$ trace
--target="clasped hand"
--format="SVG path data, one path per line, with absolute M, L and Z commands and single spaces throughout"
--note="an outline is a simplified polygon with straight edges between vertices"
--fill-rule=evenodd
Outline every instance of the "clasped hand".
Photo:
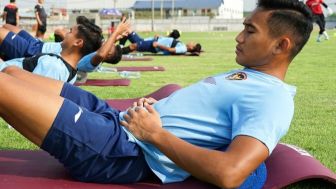
M 158 112 L 153 108 L 152 104 L 156 102 L 157 101 L 152 98 L 141 98 L 138 102 L 134 102 L 132 107 L 128 109 L 126 114 L 124 116 L 124 120 L 126 121 L 120 121 L 121 125 L 125 127 L 138 139 L 144 141 L 151 142 L 153 138 L 154 135 L 159 133 L 162 129 L 162 125 Z

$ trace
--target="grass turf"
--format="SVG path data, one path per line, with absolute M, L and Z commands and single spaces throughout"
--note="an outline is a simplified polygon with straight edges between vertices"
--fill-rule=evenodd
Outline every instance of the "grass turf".
M 297 86 L 297 94 L 295 98 L 295 114 L 289 132 L 281 141 L 287 143 L 296 145 L 306 150 L 334 172 L 336 171 L 336 88 L 336 57 L 335 53 L 336 41 L 335 37 L 320 43 L 315 42 L 317 31 L 314 31 L 310 40 L 304 49 L 295 59 L 290 67 L 285 81 L 290 84 Z M 94 93 L 101 98 L 126 98 L 142 96 L 155 90 L 168 83 L 175 83 L 186 86 L 208 76 L 233 69 L 240 68 L 235 62 L 235 37 L 238 32 L 206 32 L 202 33 L 183 33 L 181 39 L 183 42 L 192 41 L 197 41 L 201 43 L 205 52 L 200 57 L 176 56 L 154 56 L 154 61 L 142 62 L 120 62 L 117 66 L 165 66 L 166 72 L 147 72 L 141 73 L 141 78 L 132 80 L 131 85 L 127 87 L 81 87 Z M 4 121 L 0 120 L 0 149 L 37 149 L 34 145 L 19 135 L 17 132 L 7 129 L 7 125 Z M 95 73 L 90 73 L 89 78 L 118 78 L 118 76 L 113 74 Z M 310 184 L 301 183 L 289 188 L 320 188 L 327 187 L 318 183 L 313 186 L 309 186 Z M 147 37 L 152 36 L 152 33 L 142 33 L 142 36 Z M 329 31 L 332 37 L 336 31 Z

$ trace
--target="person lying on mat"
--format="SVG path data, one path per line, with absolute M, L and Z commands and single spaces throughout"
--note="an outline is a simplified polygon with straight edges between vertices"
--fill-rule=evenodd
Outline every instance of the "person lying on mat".
M 80 59 L 77 66 L 78 74 L 80 73 L 87 72 L 91 72 L 95 70 L 102 61 L 109 63 L 114 64 L 118 63 L 121 59 L 122 54 L 121 52 L 121 48 L 117 46 L 114 46 L 115 41 L 116 41 L 123 36 L 129 27 L 129 23 L 124 20 L 118 27 L 116 30 L 115 35 L 111 36 L 98 50 L 87 55 Z M 56 47 L 54 48 L 46 48 L 45 52 L 60 54 L 62 49 L 58 47 L 62 44 L 60 43 L 48 43 L 48 45 Z M 82 16 L 78 16 L 80 17 L 77 17 L 77 24 L 82 24 L 89 23 L 89 21 L 86 17 Z M 7 62 L 6 66 L 10 65 Z M 56 74 L 58 73 L 56 72 L 52 72 Z M 13 27 L 12 30 L 14 30 Z M 73 81 L 70 82 L 73 83 Z
M 196 54 L 201 52 L 201 45 L 198 43 L 190 42 L 186 44 L 185 44 L 178 40 L 173 37 L 169 37 L 157 36 L 153 38 L 148 38 L 144 39 L 140 37 L 137 33 L 133 31 L 129 31 L 128 40 L 132 43 L 128 46 L 122 48 L 123 54 L 127 54 L 134 51 L 142 52 L 161 53 L 165 54 L 166 55 L 183 54 L 190 53 L 194 53 Z
M 141 99 L 125 112 L 121 112 L 111 107 L 103 100 L 90 93 L 70 84 L 37 75 L 15 67 L 7 67 L 7 74 L 0 72 L 0 116 L 24 136 L 60 161 L 74 178 L 86 182 L 111 183 L 133 183 L 154 175 L 164 183 L 181 182 L 191 175 L 199 179 L 223 188 L 251 187 L 261 188 L 266 178 L 264 162 L 281 138 L 288 131 L 294 110 L 293 98 L 296 88 L 283 82 L 289 65 L 308 40 L 313 27 L 311 13 L 303 3 L 297 0 L 259 0 L 257 8 L 244 20 L 244 28 L 236 38 L 236 62 L 244 68 L 206 78 L 197 83 L 177 91 L 166 98 L 156 102 L 152 99 Z
M 103 44 L 98 50 L 87 55 L 80 60 L 77 67 L 78 71 L 77 76 L 77 82 L 84 82 L 87 80 L 87 76 L 88 72 L 91 72 L 97 69 L 102 62 L 108 63 L 111 64 L 115 64 L 119 63 L 122 57 L 122 50 L 120 46 L 121 45 L 115 45 L 116 42 L 129 34 L 126 32 L 129 30 L 130 24 L 126 19 L 126 16 L 118 25 L 117 27 L 110 37 Z
M 112 64 L 116 64 L 120 61 L 122 57 L 122 53 L 121 48 L 119 45 L 115 45 L 116 42 L 125 36 L 128 36 L 127 31 L 128 31 L 130 27 L 130 23 L 126 20 L 125 16 L 124 19 L 120 21 L 120 22 L 113 33 L 103 44 L 98 50 L 87 55 L 82 58 L 79 62 L 77 67 L 78 71 L 83 72 L 91 72 L 95 70 L 102 62 L 104 62 Z M 58 34 L 57 35 L 61 36 L 58 40 L 59 42 L 63 41 L 65 34 L 67 30 L 59 28 L 54 31 Z M 88 22 L 90 21 L 86 18 L 78 17 L 77 22 Z
M 118 25 L 115 30 L 109 38 L 103 44 L 97 51 L 93 52 L 86 56 L 81 59 L 78 65 L 78 70 L 84 72 L 91 72 L 93 71 L 103 62 L 111 64 L 116 64 L 121 61 L 122 55 L 122 50 L 120 46 L 119 45 L 115 45 L 115 43 L 123 37 L 128 35 L 128 31 L 130 27 L 130 23 L 124 18 Z
M 53 78 L 59 80 L 74 83 L 77 70 L 78 61 L 84 56 L 97 50 L 101 46 L 103 38 L 99 27 L 89 22 L 79 23 L 72 27 L 71 31 L 66 34 L 65 40 L 61 43 L 45 43 L 35 38 L 25 31 L 15 26 L 9 25 L 5 25 L 0 28 L 0 51 L 4 62 L 0 63 L 0 70 L 2 70 L 8 66 L 13 65 L 17 66 L 33 73 Z

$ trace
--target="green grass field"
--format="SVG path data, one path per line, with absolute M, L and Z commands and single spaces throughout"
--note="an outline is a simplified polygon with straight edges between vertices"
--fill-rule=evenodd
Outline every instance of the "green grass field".
M 334 172 L 336 172 L 336 73 L 336 30 L 328 32 L 333 37 L 328 41 L 324 41 L 320 43 L 315 42 L 317 31 L 313 32 L 311 39 L 301 53 L 293 62 L 287 74 L 286 81 L 288 83 L 297 86 L 297 94 L 295 98 L 295 114 L 289 132 L 282 140 L 282 142 L 293 144 L 298 146 L 306 150 Z M 208 76 L 233 69 L 240 68 L 235 62 L 235 37 L 237 32 L 206 32 L 202 33 L 183 33 L 181 41 L 197 41 L 201 43 L 205 51 L 200 57 L 153 56 L 154 61 L 142 62 L 121 62 L 116 66 L 165 66 L 166 72 L 146 72 L 142 73 L 141 78 L 132 80 L 131 85 L 127 87 L 82 87 L 85 89 L 94 93 L 102 98 L 123 98 L 138 97 L 149 93 L 168 83 L 175 83 L 186 86 Z M 4 121 L 0 120 L 0 149 L 37 149 L 35 146 L 22 137 L 15 131 L 7 129 L 7 125 Z M 111 74 L 93 73 L 88 76 L 91 78 L 117 78 L 118 76 Z M 324 186 L 318 183 L 315 185 L 310 183 L 291 187 L 294 188 L 323 188 Z M 142 33 L 144 37 L 151 36 L 151 33 Z

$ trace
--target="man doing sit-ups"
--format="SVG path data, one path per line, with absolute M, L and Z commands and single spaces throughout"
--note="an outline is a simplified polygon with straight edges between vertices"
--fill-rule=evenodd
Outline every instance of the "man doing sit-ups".
M 153 174 L 164 183 L 181 182 L 191 175 L 199 179 L 222 188 L 232 188 L 245 187 L 252 180 L 260 181 L 249 187 L 261 188 L 266 178 L 264 162 L 287 131 L 290 125 L 294 110 L 293 96 L 295 95 L 295 87 L 284 83 L 286 73 L 291 62 L 307 42 L 313 29 L 311 13 L 303 3 L 297 0 L 259 0 L 257 8 L 244 21 L 244 28 L 236 38 L 236 62 L 244 68 L 209 77 L 175 92 L 168 97 L 156 102 L 152 99 L 141 99 L 125 112 L 118 111 L 92 94 L 70 84 L 38 76 L 14 67 L 8 67 L 8 74 L 0 73 L 0 116 L 28 139 L 58 159 L 69 171 L 73 177 L 86 182 L 113 183 L 127 183 L 136 182 Z
M 7 67 L 13 65 L 17 66 L 33 73 L 49 77 L 55 79 L 72 83 L 75 81 L 77 69 L 77 64 L 82 57 L 100 48 L 102 43 L 102 35 L 99 27 L 91 23 L 78 23 L 72 27 L 70 31 L 66 35 L 65 40 L 61 43 L 53 43 L 43 42 L 40 40 L 35 38 L 25 31 L 15 26 L 7 25 L 0 27 L 0 52 L 4 61 L 5 62 L 0 63 L 0 71 Z

